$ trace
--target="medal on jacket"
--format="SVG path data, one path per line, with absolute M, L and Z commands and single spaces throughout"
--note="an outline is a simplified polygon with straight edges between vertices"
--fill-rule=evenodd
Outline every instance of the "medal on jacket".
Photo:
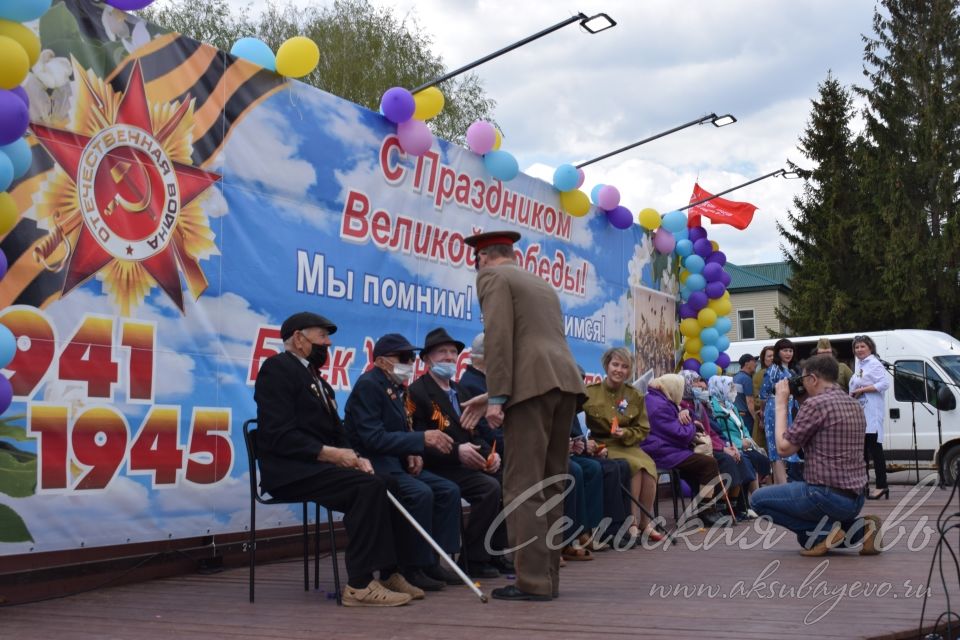
M 433 411 L 430 419 L 435 423 L 437 428 L 442 431 L 449 427 L 450 423 L 448 418 L 444 415 L 436 402 L 432 403 Z
M 610 431 L 611 436 L 614 436 L 619 430 L 619 418 L 615 415 L 611 422 Z

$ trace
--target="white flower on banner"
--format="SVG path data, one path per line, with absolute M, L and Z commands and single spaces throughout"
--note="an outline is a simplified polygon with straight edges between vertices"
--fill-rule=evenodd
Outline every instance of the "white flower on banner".
M 628 285 L 631 287 L 638 287 L 645 286 L 643 280 L 642 274 L 644 267 L 651 263 L 654 249 L 653 250 L 652 240 L 645 234 L 641 234 L 641 239 L 635 246 L 634 254 L 628 264 Z
M 51 124 L 60 123 L 67 118 L 72 90 L 70 83 L 72 68 L 70 61 L 64 57 L 56 57 L 52 50 L 46 49 L 41 52 L 37 62 L 31 70 L 23 84 L 30 101 L 30 120 Z
M 144 21 L 138 19 L 131 32 L 126 13 L 106 5 L 102 14 L 102 23 L 110 42 L 120 41 L 126 50 L 131 53 L 149 42 L 150 36 Z

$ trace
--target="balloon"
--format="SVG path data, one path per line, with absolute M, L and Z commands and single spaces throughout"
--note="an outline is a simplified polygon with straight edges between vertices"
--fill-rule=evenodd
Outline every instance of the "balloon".
M 25 79 L 30 68 L 29 58 L 26 50 L 17 41 L 10 37 L 0 35 L 0 59 L 3 63 L 0 67 L 0 88 L 10 90 L 20 85 Z
M 719 245 L 716 241 L 712 240 L 710 242 L 712 251 L 715 252 L 719 250 Z
M 716 281 L 718 282 L 708 282 L 704 290 L 708 298 L 713 299 L 721 297 L 725 291 L 725 288 L 722 282 Z
M 498 130 L 495 126 L 494 130 L 495 138 L 492 150 L 496 151 L 500 149 L 502 142 L 502 134 L 499 129 Z
M 707 238 L 707 233 L 705 229 L 700 226 L 696 227 L 692 227 L 688 229 L 689 234 L 689 238 L 692 242 L 696 242 L 698 240 Z
M 684 347 L 687 352 L 693 354 L 697 354 L 697 357 L 702 360 L 699 355 L 703 347 L 702 342 L 699 337 L 691 337 L 685 342 Z
M 639 222 L 642 227 L 648 230 L 653 231 L 661 227 L 661 216 L 655 209 L 649 208 L 644 208 L 639 213 Z
M 703 328 L 700 334 L 700 340 L 705 345 L 711 345 L 715 346 L 720 336 L 719 332 L 713 327 Z
M 4 325 L 0 324 L 0 368 L 5 368 L 12 360 L 16 353 L 17 345 L 15 335 Z
M 0 151 L 10 159 L 13 167 L 13 178 L 18 179 L 27 173 L 32 163 L 32 152 L 26 139 L 20 138 L 8 145 L 0 146 Z
M 694 318 L 696 317 L 697 311 L 691 304 L 690 302 L 680 304 L 678 309 L 679 315 L 681 319 Z
M 555 171 L 553 175 L 553 186 L 559 191 L 564 192 L 572 190 L 577 188 L 577 183 L 579 176 L 577 168 L 570 164 L 561 164 Z
M 6 36 L 18 42 L 27 54 L 30 68 L 36 63 L 40 53 L 40 40 L 34 32 L 20 23 L 6 20 L 0 20 L 0 36 Z
M 0 18 L 16 22 L 28 22 L 36 19 L 42 16 L 50 7 L 51 0 L 7 0 L 0 3 Z
M 560 197 L 561 206 L 568 214 L 577 217 L 581 217 L 588 213 L 591 205 L 588 196 L 582 191 L 578 189 L 561 192 Z
M 723 269 L 721 265 L 707 261 L 702 271 L 704 276 L 708 282 L 718 282 Z
M 732 278 L 728 271 L 724 271 L 721 276 L 720 282 L 724 284 L 725 287 L 729 287 Z
M 433 143 L 433 136 L 429 128 L 422 120 L 411 119 L 397 124 L 397 135 L 401 148 L 407 153 L 411 155 L 418 156 L 422 155 L 430 149 Z
M 679 211 L 671 211 L 664 215 L 662 221 L 662 226 L 672 233 L 677 233 L 686 228 L 687 218 L 685 214 Z
M 387 119 L 397 124 L 410 120 L 416 108 L 415 100 L 410 92 L 404 88 L 400 87 L 392 87 L 385 92 L 382 97 L 380 107 L 382 112 Z M 280 62 L 279 51 L 278 53 L 278 70 Z
M 710 300 L 707 307 L 707 310 L 712 310 L 718 316 L 725 316 L 731 312 L 732 306 L 729 300 L 722 297 L 721 298 Z
M 484 163 L 487 170 L 494 177 L 502 181 L 509 181 L 516 177 L 519 172 L 518 162 L 513 155 L 506 151 L 494 150 L 484 155 Z
M 724 352 L 729 348 L 730 344 L 730 339 L 726 336 L 720 335 L 715 345 L 721 352 Z M 717 329 L 716 324 L 712 329 Z M 718 318 L 718 324 L 720 319 Z M 725 354 L 721 353 L 721 356 Z M 729 359 L 728 362 L 729 365 Z
M 704 380 L 708 380 L 712 377 L 719 374 L 719 369 L 717 365 L 712 362 L 704 362 L 700 367 L 699 371 L 700 375 Z
M 684 359 L 682 367 L 685 370 L 695 371 L 699 371 L 700 367 L 700 362 L 693 358 L 688 359 Z
M 415 108 L 413 118 L 420 120 L 427 120 L 436 117 L 442 110 L 445 104 L 445 97 L 437 87 L 433 86 L 414 94 Z
M 479 120 L 472 123 L 467 129 L 466 138 L 468 146 L 472 152 L 482 155 L 492 151 L 496 138 L 496 131 L 494 127 L 491 123 Z
M 6 192 L 0 192 L 0 235 L 6 235 L 17 223 L 19 213 L 16 203 L 11 195 Z
M 606 185 L 600 184 L 596 184 L 592 189 L 590 195 L 591 202 L 595 205 L 599 205 L 599 191 Z
M 689 303 L 696 313 L 697 312 L 706 307 L 708 302 L 708 297 L 703 291 L 696 291 L 691 293 Z
M 683 259 L 683 266 L 693 274 L 700 274 L 704 267 L 704 261 L 699 255 L 690 255 Z
M 692 292 L 700 291 L 704 289 L 706 285 L 706 281 L 701 274 L 691 274 L 687 280 L 686 285 L 690 290 Z
M 679 293 L 681 301 L 686 302 L 689 298 L 691 291 L 686 285 L 682 285 L 679 290 Z
M 653 241 L 655 249 L 662 254 L 668 254 L 672 252 L 675 246 L 675 240 L 672 234 L 668 231 L 662 228 L 661 228 L 654 231 Z
M 719 350 L 715 346 L 709 345 L 704 345 L 700 352 L 701 359 L 704 363 L 709 362 L 715 362 L 717 357 L 719 356 Z
M 29 109 L 30 101 L 25 89 L 21 85 L 11 90 L 11 94 L 12 93 L 18 96 L 25 106 Z
M 726 334 L 732 328 L 732 324 L 731 320 L 727 316 L 719 317 L 718 318 L 714 326 L 720 334 Z
M 610 211 L 618 207 L 620 200 L 620 193 L 618 189 L 612 185 L 605 185 L 598 191 L 598 200 L 597 205 L 603 210 Z
M 276 56 L 266 43 L 256 38 L 250 37 L 245 37 L 236 41 L 232 46 L 230 50 L 231 55 L 250 61 L 264 68 L 272 71 L 276 71 Z
M 688 230 L 685 228 L 678 232 L 674 232 L 673 234 L 678 241 L 684 239 L 689 239 L 689 235 Z
M 116 8 L 126 11 L 139 10 L 149 5 L 154 0 L 106 0 L 107 3 Z
M 711 327 L 715 324 L 718 314 L 708 306 L 706 308 L 702 309 L 698 312 L 697 321 L 702 328 Z
M 317 44 L 309 38 L 302 36 L 295 36 L 284 42 L 279 48 L 276 55 L 276 71 L 283 76 L 297 78 L 305 76 L 314 70 L 319 62 L 320 54 Z M 393 121 L 398 123 L 410 118 L 408 117 L 403 120 Z M 389 117 L 388 111 L 384 108 L 384 113 Z M 412 98 L 407 91 L 411 104 Z M 411 107 L 410 112 L 411 117 L 413 112 Z
M 694 252 L 703 259 L 713 251 L 710 245 L 710 241 L 704 238 L 694 241 Z
M 687 278 L 691 275 L 689 271 L 682 269 L 680 272 L 679 276 L 679 280 L 681 284 L 685 284 Z
M 14 167 L 12 162 L 6 154 L 0 153 L 0 191 L 6 191 L 10 186 L 14 177 Z
M 713 251 L 707 258 L 707 263 L 718 263 L 721 267 L 726 264 L 727 259 L 725 254 L 721 251 Z
M 676 246 L 675 248 L 678 255 L 684 258 L 692 254 L 693 250 L 693 244 L 688 240 L 686 239 L 676 240 Z
M 607 218 L 611 225 L 618 229 L 628 229 L 633 223 L 633 216 L 629 209 L 623 206 L 617 206 L 606 213 Z
M 8 262 L 5 253 L 0 249 L 0 280 L 4 277 L 7 271 L 8 267 Z
M 577 167 L 578 179 L 575 188 L 578 189 L 582 186 L 585 180 L 585 172 L 581 169 Z
M 689 338 L 699 335 L 701 329 L 696 319 L 692 318 L 682 320 L 679 324 L 679 329 L 681 334 Z

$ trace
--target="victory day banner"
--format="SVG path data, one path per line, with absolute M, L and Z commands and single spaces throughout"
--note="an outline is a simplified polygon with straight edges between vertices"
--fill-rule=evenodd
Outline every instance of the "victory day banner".
M 17 338 L 17 352 L 7 371 L 16 399 L 0 422 L 0 555 L 240 532 L 248 526 L 248 474 L 241 425 L 256 414 L 252 387 L 261 361 L 282 349 L 278 325 L 291 313 L 311 309 L 339 325 L 325 374 L 342 408 L 357 376 L 371 366 L 373 342 L 385 332 L 400 332 L 416 344 L 438 325 L 468 344 L 482 328 L 472 255 L 462 238 L 482 230 L 519 230 L 518 261 L 555 287 L 565 311 L 565 328 L 575 357 L 592 377 L 601 376 L 599 357 L 607 347 L 625 344 L 638 351 L 637 377 L 659 375 L 675 366 L 675 283 L 670 265 L 638 226 L 620 232 L 592 212 L 580 219 L 565 214 L 553 186 L 523 174 L 504 184 L 487 174 L 480 155 L 440 140 L 420 158 L 401 151 L 394 125 L 376 113 L 92 1 L 57 1 L 37 24 L 44 52 L 25 83 L 31 100 L 32 170 L 10 188 L 22 214 L 18 224 L 0 243 L 11 267 L 0 285 L 0 320 Z M 299 524 L 300 510 L 279 506 L 258 510 L 260 528 Z

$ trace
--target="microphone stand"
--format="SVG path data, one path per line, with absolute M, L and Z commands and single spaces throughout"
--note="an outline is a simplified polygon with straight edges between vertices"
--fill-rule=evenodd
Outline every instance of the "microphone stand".
M 919 484 L 920 479 L 919 474 L 919 464 L 918 441 L 917 428 L 915 414 L 915 407 L 918 402 L 931 416 L 933 413 L 926 405 L 925 401 L 917 397 L 915 390 L 908 384 L 903 386 L 908 390 L 910 396 L 911 410 L 913 447 L 916 479 Z M 896 385 L 898 371 L 896 365 L 880 360 L 883 367 L 891 374 Z M 926 377 L 909 371 L 902 371 L 899 375 L 926 380 Z

